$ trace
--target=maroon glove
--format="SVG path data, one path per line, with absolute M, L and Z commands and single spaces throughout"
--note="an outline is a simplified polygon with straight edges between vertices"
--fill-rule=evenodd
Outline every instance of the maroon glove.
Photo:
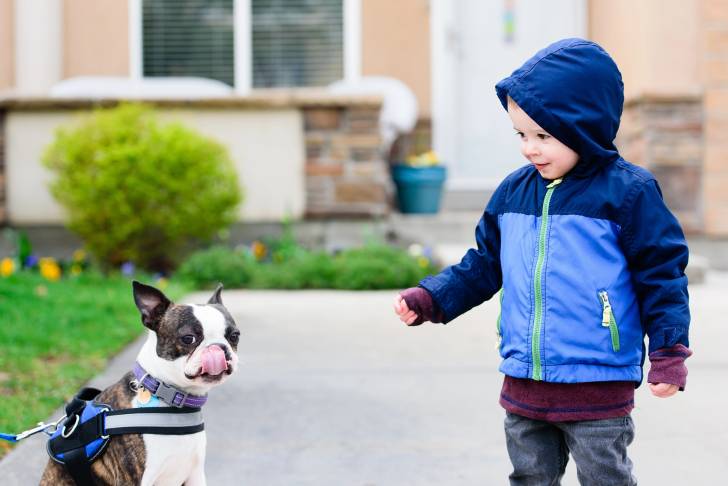
M 419 287 L 405 289 L 400 294 L 406 303 L 408 308 L 416 313 L 418 317 L 410 326 L 414 326 L 419 325 L 426 321 L 437 323 L 443 322 L 444 318 L 441 312 L 432 298 L 429 292 L 423 288 Z
M 669 348 L 661 348 L 649 354 L 651 365 L 647 380 L 650 383 L 662 383 L 678 385 L 680 390 L 684 390 L 688 371 L 684 363 L 687 358 L 693 354 L 691 350 L 681 344 L 678 344 Z

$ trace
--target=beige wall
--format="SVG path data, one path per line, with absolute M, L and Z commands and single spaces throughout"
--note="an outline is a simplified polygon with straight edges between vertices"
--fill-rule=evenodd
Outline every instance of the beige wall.
M 420 117 L 429 117 L 431 112 L 430 35 L 430 13 L 428 0 L 362 0 L 362 75 L 381 75 L 394 77 L 404 82 L 413 90 L 418 100 Z
M 226 145 L 238 173 L 245 196 L 240 212 L 240 218 L 246 221 L 279 221 L 285 217 L 300 218 L 303 214 L 305 201 L 303 120 L 300 111 L 292 109 L 261 110 L 203 109 L 197 111 L 168 109 L 159 109 L 160 114 L 167 119 L 178 120 Z M 64 221 L 64 212 L 51 195 L 47 188 L 51 175 L 40 163 L 44 148 L 53 140 L 55 130 L 60 126 L 75 122 L 78 113 L 67 111 L 11 112 L 6 117 L 5 179 L 9 181 L 7 189 L 7 213 L 9 224 L 56 224 Z
M 110 75 L 125 76 L 129 75 L 129 49 L 128 2 L 123 0 L 65 0 L 64 5 L 64 53 L 63 78 L 86 75 Z
M 622 73 L 625 84 L 626 99 L 647 95 L 673 95 L 699 94 L 701 85 L 699 59 L 696 53 L 700 50 L 699 25 L 699 0 L 589 0 L 589 37 L 604 47 L 616 61 Z
M 0 0 L 0 90 L 11 88 L 15 83 L 14 58 L 15 60 L 14 51 L 15 47 L 14 36 L 14 11 L 13 4 L 14 0 Z

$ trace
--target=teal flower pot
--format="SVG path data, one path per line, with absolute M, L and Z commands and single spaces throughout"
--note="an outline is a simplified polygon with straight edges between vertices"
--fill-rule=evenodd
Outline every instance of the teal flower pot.
M 403 213 L 433 214 L 439 212 L 444 182 L 446 178 L 446 168 L 441 165 L 422 167 L 414 167 L 402 164 L 392 166 L 392 176 L 396 186 L 399 209 Z

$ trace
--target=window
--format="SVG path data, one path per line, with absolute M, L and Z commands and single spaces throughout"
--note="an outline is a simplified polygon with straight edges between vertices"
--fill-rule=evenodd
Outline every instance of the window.
M 237 59 L 251 59 L 246 67 L 250 82 L 242 82 L 257 88 L 322 86 L 344 77 L 344 0 L 139 0 L 141 21 L 141 75 L 146 76 L 195 76 L 215 79 L 234 86 L 242 81 L 235 79 L 235 31 L 250 37 L 241 44 L 251 51 L 249 55 Z M 250 25 L 236 25 L 235 7 L 249 9 L 249 15 L 242 16 Z
M 195 76 L 215 79 L 234 86 L 234 52 L 233 48 L 234 30 L 233 0 L 143 0 L 142 5 L 142 19 L 143 75 L 151 77 L 166 76 Z
M 343 74 L 343 11 L 342 0 L 251 0 L 252 12 L 252 41 L 253 87 L 310 86 L 321 86 L 342 78 Z

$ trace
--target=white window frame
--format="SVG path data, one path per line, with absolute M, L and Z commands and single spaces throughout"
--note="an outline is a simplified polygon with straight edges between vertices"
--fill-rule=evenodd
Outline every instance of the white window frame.
M 234 52 L 235 92 L 240 95 L 247 95 L 253 90 L 252 83 L 252 41 L 251 37 L 252 25 L 250 0 L 234 0 Z M 361 26 L 362 22 L 361 5 L 362 0 L 343 0 L 343 31 L 344 79 L 350 82 L 358 80 L 361 76 Z M 130 78 L 138 80 L 143 79 L 142 0 L 129 0 L 129 40 Z

